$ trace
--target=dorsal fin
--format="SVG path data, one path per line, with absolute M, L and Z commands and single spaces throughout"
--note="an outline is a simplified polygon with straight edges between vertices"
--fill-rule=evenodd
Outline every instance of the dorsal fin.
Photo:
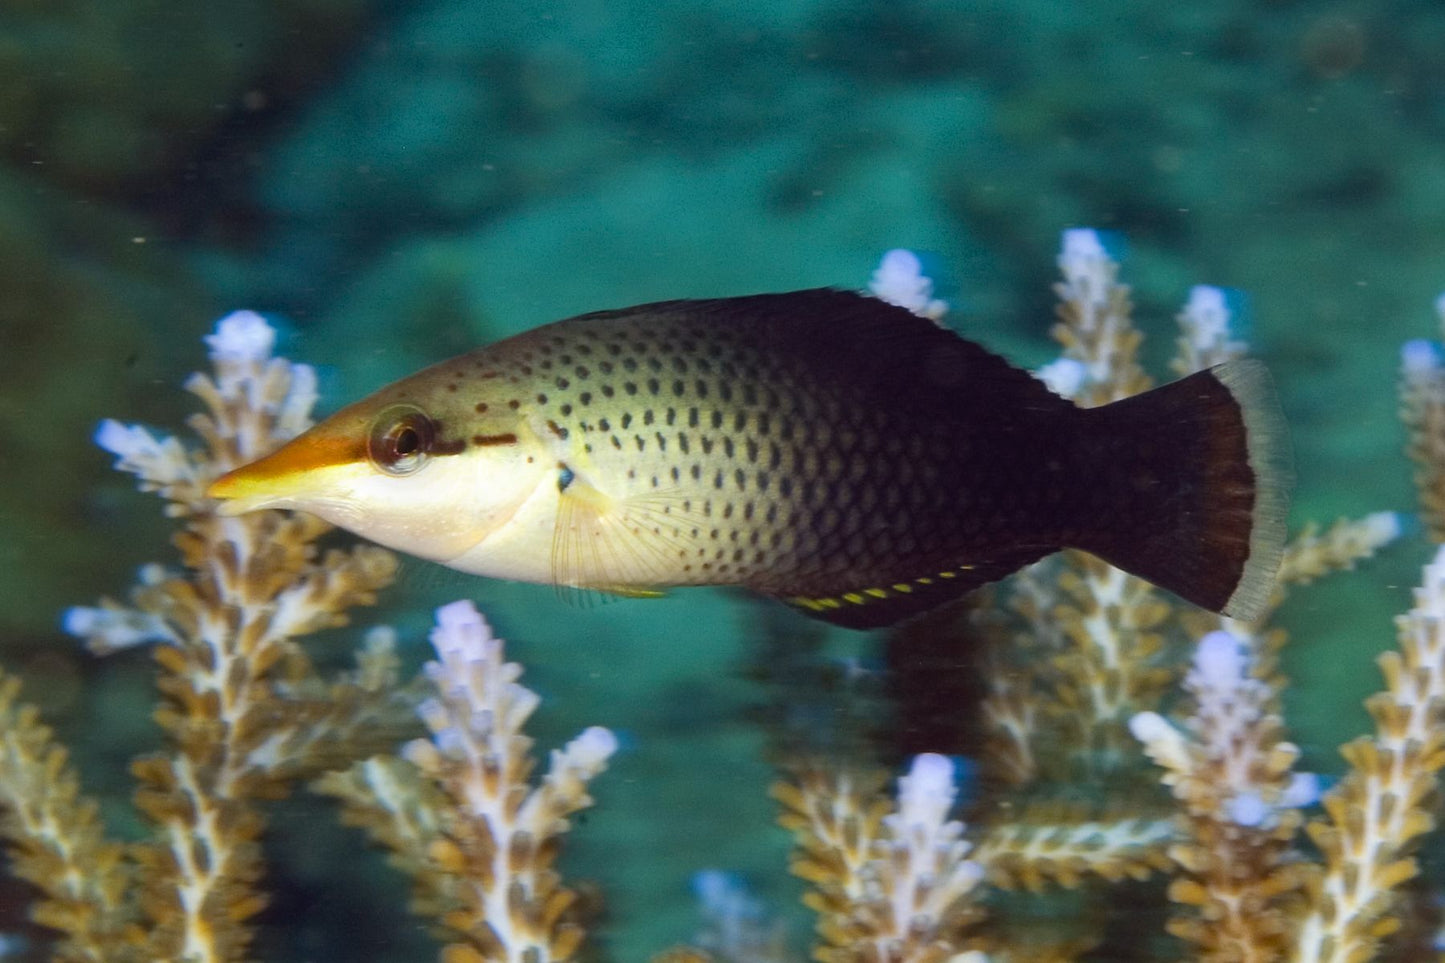
M 1027 408 L 1054 407 L 1067 403 L 1027 372 L 948 329 L 897 306 L 859 293 L 829 288 L 716 299 L 666 301 L 580 316 L 577 320 L 631 319 L 653 323 L 695 324 L 711 328 L 739 328 L 761 351 L 800 360 L 824 377 L 854 383 L 874 397 L 931 415 L 957 417 L 966 411 L 970 398 L 1010 398 L 1010 404 Z

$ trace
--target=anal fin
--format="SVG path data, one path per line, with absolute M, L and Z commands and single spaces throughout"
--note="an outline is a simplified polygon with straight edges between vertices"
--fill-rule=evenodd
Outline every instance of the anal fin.
M 959 598 L 983 585 L 997 580 L 1051 553 L 1053 549 L 1028 548 L 1005 556 L 954 567 L 906 579 L 883 581 L 877 584 L 830 593 L 777 594 L 778 598 L 810 617 L 851 629 L 870 629 L 890 626 Z
M 623 598 L 646 599 L 662 598 L 667 594 L 663 589 L 645 588 L 623 585 L 608 585 L 600 584 L 587 586 L 591 590 Z

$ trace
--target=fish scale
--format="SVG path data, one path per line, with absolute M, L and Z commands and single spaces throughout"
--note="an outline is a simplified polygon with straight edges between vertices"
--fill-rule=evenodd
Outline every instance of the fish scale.
M 1107 407 L 1082 411 L 995 355 L 899 308 L 854 293 L 822 290 L 703 301 L 664 302 L 559 321 L 431 367 L 349 406 L 272 456 L 218 480 L 211 490 L 238 511 L 275 505 L 311 511 L 379 541 L 475 573 L 634 595 L 680 585 L 744 585 L 823 619 L 854 627 L 888 624 L 943 602 L 1062 547 L 1083 548 L 1216 610 L 1242 616 L 1262 604 L 1282 548 L 1287 482 L 1282 424 L 1261 365 L 1237 361 Z

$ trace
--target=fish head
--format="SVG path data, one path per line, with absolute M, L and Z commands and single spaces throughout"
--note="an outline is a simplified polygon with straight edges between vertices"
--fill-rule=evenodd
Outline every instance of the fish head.
M 220 512 L 231 516 L 261 509 L 288 509 L 306 512 L 393 549 L 445 564 L 468 552 L 503 526 L 548 479 L 549 460 L 517 396 L 517 385 L 505 378 L 479 379 L 471 356 L 465 355 L 408 377 L 344 408 L 266 456 L 220 476 L 207 488 L 207 495 L 221 500 Z

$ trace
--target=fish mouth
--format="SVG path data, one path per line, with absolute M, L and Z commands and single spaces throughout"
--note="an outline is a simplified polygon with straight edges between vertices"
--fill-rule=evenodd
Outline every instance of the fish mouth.
M 227 472 L 212 482 L 205 490 L 205 495 L 218 501 L 217 510 L 220 515 L 232 516 L 268 508 L 285 508 L 294 504 L 295 489 L 294 480 L 284 476 L 277 476 L 268 471 L 257 470 L 262 462 L 257 462 Z
M 345 440 L 307 432 L 271 454 L 227 472 L 210 483 L 205 490 L 205 496 L 219 501 L 218 512 L 224 515 L 237 515 L 261 509 L 297 507 L 298 501 L 315 491 L 330 469 L 353 464 L 357 461 L 356 447 Z

